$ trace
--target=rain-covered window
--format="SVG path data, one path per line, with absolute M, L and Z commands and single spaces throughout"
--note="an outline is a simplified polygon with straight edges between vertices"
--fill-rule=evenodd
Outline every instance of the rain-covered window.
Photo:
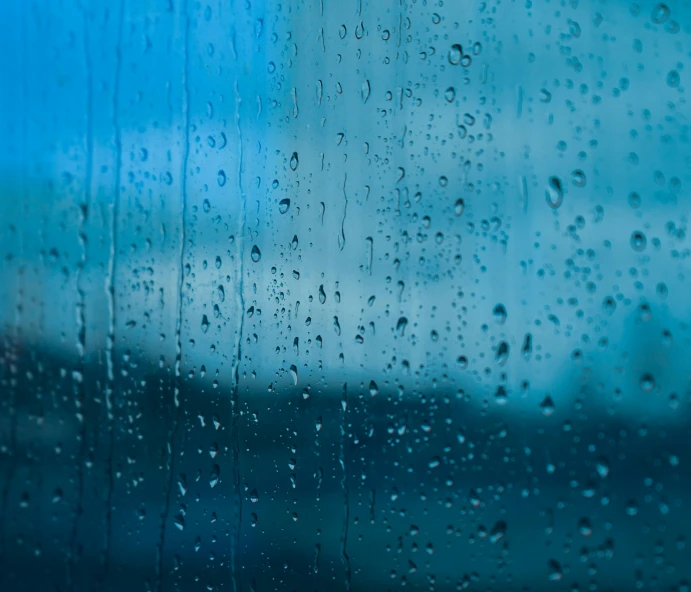
M 691 346 L 689 225 L 691 166 L 686 88 L 691 50 L 691 2 L 586 0 L 1 0 L 0 5 L 0 589 L 11 591 L 349 591 L 690 590 L 691 533 Z

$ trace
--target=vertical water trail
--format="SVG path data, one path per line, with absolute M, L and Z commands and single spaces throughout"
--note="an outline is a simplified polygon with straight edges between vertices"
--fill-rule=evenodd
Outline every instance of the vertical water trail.
M 347 553 L 347 549 L 349 525 L 349 515 L 350 511 L 349 502 L 348 475 L 348 467 L 346 449 L 346 443 L 347 425 L 346 418 L 348 401 L 347 400 L 347 383 L 344 383 L 341 404 L 340 447 L 339 456 L 342 472 L 341 486 L 343 491 L 344 501 L 344 516 L 341 540 L 341 558 L 344 565 L 345 573 L 345 590 L 348 592 L 351 588 L 351 570 L 349 557 Z
M 342 190 L 344 200 L 343 211 L 341 222 L 340 232 L 338 236 L 338 241 L 339 249 L 342 250 L 344 249 L 346 241 L 345 232 L 345 223 L 347 212 L 348 202 L 348 198 L 346 190 L 347 177 L 347 173 L 344 173 L 344 177 L 343 181 Z
M 174 370 L 173 408 L 173 424 L 170 431 L 167 447 L 167 460 L 166 464 L 167 482 L 165 503 L 161 518 L 160 535 L 157 547 L 156 588 L 159 592 L 162 590 L 163 578 L 164 546 L 173 488 L 176 442 L 180 421 L 180 395 L 182 384 L 181 364 L 182 360 L 182 335 L 184 288 L 184 267 L 186 236 L 187 188 L 187 175 L 190 147 L 190 103 L 189 80 L 189 46 L 190 20 L 188 12 L 187 0 L 184 0 L 181 10 L 184 21 L 184 42 L 182 85 L 182 112 L 184 124 L 183 152 L 181 167 L 181 191 L 180 236 L 177 288 L 177 304 L 175 338 L 176 350 Z
M 242 352 L 242 342 L 244 331 L 245 302 L 244 295 L 244 268 L 245 246 L 246 206 L 246 195 L 243 188 L 242 178 L 243 156 L 243 140 L 240 122 L 240 113 L 241 99 L 237 79 L 234 88 L 236 99 L 235 119 L 239 145 L 238 156 L 238 188 L 241 198 L 241 209 L 239 219 L 239 285 L 236 294 L 236 304 L 240 316 L 238 329 L 236 333 L 231 406 L 231 433 L 233 477 L 236 497 L 235 501 L 234 524 L 235 532 L 231 534 L 230 561 L 233 592 L 239 591 L 237 569 L 237 546 L 239 541 L 242 511 L 242 497 L 240 487 L 238 422 L 239 408 L 239 374 Z
M 84 414 L 84 407 L 86 399 L 85 370 L 86 327 L 85 316 L 86 297 L 82 278 L 87 259 L 87 244 L 86 227 L 91 198 L 91 192 L 93 157 L 92 66 L 89 49 L 88 20 L 88 12 L 84 6 L 80 6 L 83 19 L 83 44 L 86 80 L 86 126 L 85 137 L 86 151 L 84 187 L 79 205 L 78 239 L 80 248 L 80 258 L 77 264 L 75 281 L 77 294 L 76 316 L 77 324 L 77 362 L 73 377 L 76 413 L 80 423 L 78 436 L 79 450 L 77 461 L 77 501 L 73 518 L 70 542 L 70 561 L 68 565 L 68 584 L 73 587 L 73 575 L 78 547 L 78 532 L 79 522 L 83 512 L 84 482 L 84 465 L 87 449 L 86 426 Z
M 118 237 L 118 222 L 120 206 L 122 155 L 122 144 L 119 117 L 119 95 L 122 65 L 122 50 L 125 0 L 120 0 L 118 15 L 115 73 L 113 89 L 112 120 L 115 142 L 115 187 L 110 220 L 110 249 L 105 287 L 105 293 L 108 306 L 108 323 L 106 343 L 106 382 L 105 393 L 108 441 L 106 509 L 101 581 L 105 581 L 109 569 L 112 523 L 112 500 L 114 485 L 114 465 L 113 461 L 114 447 L 114 403 L 113 399 L 114 389 L 114 355 L 116 316 L 115 283 L 117 267 Z

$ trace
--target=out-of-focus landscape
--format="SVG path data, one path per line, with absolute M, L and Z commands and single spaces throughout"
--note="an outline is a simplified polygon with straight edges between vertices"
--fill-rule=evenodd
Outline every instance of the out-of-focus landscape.
M 229 590 L 236 591 L 541 590 L 689 590 L 691 403 L 688 216 L 691 163 L 685 68 L 691 49 L 691 2 L 565 2 L 333 1 L 8 0 L 0 9 L 0 590 Z

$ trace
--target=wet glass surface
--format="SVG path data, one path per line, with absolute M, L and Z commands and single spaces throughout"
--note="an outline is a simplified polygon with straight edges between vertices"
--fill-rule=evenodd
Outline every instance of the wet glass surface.
M 0 584 L 2 590 L 309 590 L 332 591 L 435 590 L 689 590 L 691 392 L 687 362 L 691 353 L 688 226 L 691 160 L 685 66 L 691 49 L 691 2 L 529 2 L 377 1 L 5 0 L 0 5 Z

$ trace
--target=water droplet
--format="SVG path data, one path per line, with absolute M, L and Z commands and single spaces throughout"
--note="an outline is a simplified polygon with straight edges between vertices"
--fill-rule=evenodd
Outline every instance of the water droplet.
M 658 3 L 654 8 L 651 15 L 651 19 L 653 23 L 658 24 L 664 23 L 668 19 L 670 15 L 670 10 L 668 6 L 663 3 Z
M 299 161 L 297 152 L 293 152 L 291 157 L 290 160 L 290 166 L 291 170 L 296 171 L 298 167 Z
M 649 322 L 652 318 L 652 312 L 650 308 L 649 304 L 644 302 L 639 305 L 637 309 L 637 313 L 638 319 L 642 322 Z
M 549 177 L 546 192 L 546 200 L 549 206 L 556 210 L 562 205 L 563 199 L 563 190 L 561 180 L 555 176 Z
M 291 365 L 290 368 L 290 372 L 294 385 L 298 385 L 298 373 L 297 368 L 295 365 Z
M 458 198 L 455 203 L 454 206 L 454 212 L 456 216 L 460 216 L 464 213 L 465 207 L 465 203 L 463 199 L 462 198 Z
M 560 581 L 563 576 L 563 570 L 561 564 L 553 559 L 548 562 L 548 573 L 549 571 L 548 579 L 551 581 Z
M 573 185 L 580 188 L 584 187 L 586 184 L 586 176 L 583 170 L 579 169 L 574 169 L 576 170 L 572 171 L 571 177 Z
M 500 303 L 495 306 L 493 310 L 493 314 L 497 322 L 502 325 L 506 322 L 507 318 L 507 312 L 505 306 Z
M 550 395 L 546 395 L 542 402 L 540 403 L 540 407 L 542 414 L 546 417 L 550 417 L 554 412 L 555 408 L 554 403 Z
M 217 181 L 219 186 L 222 187 L 226 184 L 227 178 L 225 173 L 223 170 L 219 170 L 217 176 Z
M 601 457 L 596 460 L 595 467 L 597 473 L 600 478 L 605 479 L 609 475 L 610 469 L 609 463 L 606 458 Z
M 291 200 L 289 198 L 285 198 L 279 201 L 279 210 L 280 214 L 286 214 L 289 209 L 291 204 Z
M 207 332 L 209 327 L 209 323 L 208 318 L 206 314 L 205 313 L 202 317 L 201 325 L 201 329 L 203 333 Z
M 666 78 L 666 82 L 669 87 L 673 88 L 677 88 L 680 84 L 680 73 L 676 70 L 672 70 L 668 72 Z
M 377 384 L 372 380 L 369 384 L 369 391 L 371 396 L 376 396 L 379 392 Z
M 611 296 L 607 296 L 603 301 L 602 307 L 604 312 L 609 315 L 613 314 L 616 309 L 616 304 L 615 300 Z
M 496 543 L 501 540 L 505 536 L 507 527 L 506 522 L 502 520 L 496 522 L 490 533 L 489 539 L 492 544 Z
M 505 341 L 501 341 L 497 347 L 495 357 L 496 362 L 501 365 L 505 364 L 508 358 L 509 354 L 509 344 Z
M 366 103 L 369 98 L 371 90 L 370 84 L 369 80 L 365 80 L 362 84 L 361 91 L 361 95 L 363 103 Z
M 665 25 L 665 31 L 671 34 L 675 34 L 679 32 L 680 31 L 680 27 L 679 23 L 674 20 L 669 20 Z
M 651 392 L 655 387 L 655 381 L 653 375 L 650 373 L 644 373 L 640 379 L 640 388 L 645 392 Z
M 636 501 L 634 500 L 629 500 L 626 507 L 626 512 L 628 516 L 636 516 L 638 513 L 638 506 Z
M 396 331 L 398 332 L 400 336 L 404 336 L 405 330 L 407 326 L 408 322 L 407 318 L 402 316 L 398 319 L 396 327 Z
M 450 49 L 448 55 L 448 60 L 451 65 L 456 65 L 460 64 L 463 54 L 462 46 L 459 44 L 454 44 Z
M 523 356 L 527 361 L 530 357 L 532 352 L 532 335 L 529 333 L 527 333 L 524 338 L 524 341 L 521 350 Z
M 225 291 L 223 285 L 219 285 L 217 289 L 218 297 L 221 303 L 225 301 Z
M 252 246 L 251 254 L 251 258 L 254 263 L 259 262 L 261 258 L 261 253 L 257 245 Z
M 444 95 L 445 100 L 450 103 L 454 101 L 456 94 L 454 87 L 448 87 L 445 92 Z
M 318 293 L 318 297 L 320 304 L 324 304 L 326 301 L 326 296 L 323 285 L 320 285 L 319 288 Z
M 495 399 L 498 405 L 505 405 L 508 401 L 508 394 L 504 386 L 500 385 L 497 389 L 495 393 Z
M 211 488 L 213 488 L 218 484 L 219 480 L 220 473 L 220 469 L 219 465 L 215 464 L 213 465 L 210 475 L 209 484 Z
M 591 536 L 592 532 L 592 527 L 588 518 L 587 517 L 583 517 L 579 520 L 578 527 L 579 532 L 582 536 L 587 537 Z
M 355 32 L 355 36 L 357 39 L 361 39 L 364 35 L 364 24 L 361 20 L 357 25 L 356 23 Z

